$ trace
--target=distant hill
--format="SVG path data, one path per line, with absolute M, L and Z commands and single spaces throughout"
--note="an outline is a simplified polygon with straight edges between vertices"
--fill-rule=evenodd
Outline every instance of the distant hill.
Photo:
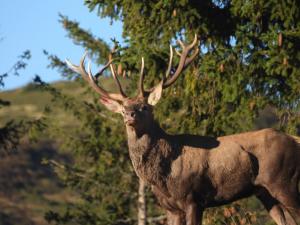
M 11 106 L 0 108 L 0 126 L 6 122 L 12 119 L 16 120 L 21 119 L 31 119 L 38 118 L 41 116 L 46 105 L 51 105 L 51 95 L 48 93 L 40 90 L 36 88 L 34 84 L 30 84 L 24 87 L 14 90 L 0 92 L 0 99 L 6 100 L 11 102 Z M 78 83 L 79 82 L 64 81 L 52 83 L 52 86 L 56 88 L 65 94 L 75 97 L 83 99 L 82 93 L 87 89 Z M 102 78 L 100 82 L 103 87 L 108 90 L 116 91 L 116 86 L 113 79 L 109 78 Z M 67 116 L 64 112 L 60 110 L 57 115 L 62 118 L 63 121 Z M 124 87 L 128 86 L 129 80 L 120 78 Z
M 29 119 L 38 118 L 41 116 L 45 106 L 51 104 L 51 94 L 47 93 L 36 88 L 32 83 L 22 88 L 10 91 L 0 92 L 0 98 L 5 100 L 10 101 L 11 105 L 7 107 L 0 109 L 0 125 L 12 119 L 16 120 L 21 119 Z M 54 87 L 66 94 L 70 94 L 72 96 L 80 96 L 80 93 L 85 89 L 75 82 L 59 82 L 53 84 Z
M 59 153 L 55 141 L 44 139 L 34 144 L 28 143 L 26 136 L 17 151 L 8 153 L 8 155 L 0 154 L 0 225 L 43 225 L 47 224 L 44 218 L 45 213 L 50 210 L 58 210 L 64 206 L 67 202 L 77 202 L 76 195 L 66 188 L 59 180 L 56 175 L 50 167 L 42 164 L 42 159 L 55 159 L 61 162 L 71 161 L 71 156 L 66 153 Z M 36 119 L 42 116 L 44 109 L 46 105 L 51 105 L 51 95 L 38 89 L 33 85 L 29 83 L 26 87 L 10 91 L 0 92 L 0 99 L 10 101 L 11 105 L 6 107 L 0 108 L 0 124 L 1 126 L 10 120 Z M 52 85 L 70 96 L 78 96 L 85 90 L 78 83 L 72 82 L 59 82 Z M 57 110 L 57 117 L 67 117 L 66 113 L 61 110 Z

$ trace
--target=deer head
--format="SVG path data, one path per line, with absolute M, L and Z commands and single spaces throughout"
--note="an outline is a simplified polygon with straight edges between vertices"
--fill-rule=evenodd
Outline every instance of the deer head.
M 80 62 L 79 67 L 66 60 L 67 65 L 75 72 L 80 74 L 84 80 L 88 82 L 93 89 L 100 95 L 100 101 L 105 107 L 111 111 L 122 114 L 125 125 L 133 128 L 137 131 L 146 131 L 151 125 L 153 121 L 152 107 L 158 102 L 162 94 L 162 90 L 172 85 L 177 79 L 183 70 L 192 62 L 199 52 L 197 45 L 197 34 L 190 45 L 186 45 L 181 41 L 178 42 L 182 49 L 181 53 L 176 50 L 176 52 L 180 57 L 180 59 L 176 69 L 172 69 L 173 49 L 170 45 L 170 55 L 168 67 L 164 77 L 156 86 L 146 91 L 143 84 L 145 79 L 144 70 L 144 59 L 142 58 L 139 83 L 138 84 L 138 93 L 135 97 L 131 98 L 128 97 L 123 90 L 121 85 L 117 77 L 114 66 L 112 64 L 113 61 L 111 53 L 107 64 L 93 77 L 90 67 L 90 62 L 88 65 L 88 69 L 85 68 L 85 64 L 86 52 Z M 118 87 L 119 93 L 109 93 L 96 83 L 98 78 L 109 66 L 112 74 L 112 75 Z M 194 51 L 190 56 L 190 53 L 193 49 Z

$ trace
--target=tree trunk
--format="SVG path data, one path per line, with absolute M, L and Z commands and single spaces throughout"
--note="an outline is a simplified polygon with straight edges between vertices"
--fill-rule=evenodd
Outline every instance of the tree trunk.
M 139 179 L 139 183 L 138 198 L 138 225 L 146 225 L 147 220 L 146 207 L 145 187 L 145 182 L 141 179 Z

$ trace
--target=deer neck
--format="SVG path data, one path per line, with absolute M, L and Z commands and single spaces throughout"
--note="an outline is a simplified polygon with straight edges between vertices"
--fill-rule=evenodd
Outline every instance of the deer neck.
M 142 132 L 138 132 L 133 128 L 129 126 L 126 126 L 128 138 L 128 144 L 130 157 L 135 171 L 139 177 L 146 181 L 150 183 L 154 183 L 159 179 L 157 179 L 160 174 L 158 166 L 159 162 L 163 159 L 163 151 L 165 151 L 165 146 L 168 146 L 167 135 L 160 127 L 156 122 L 155 122 L 151 128 L 146 131 Z

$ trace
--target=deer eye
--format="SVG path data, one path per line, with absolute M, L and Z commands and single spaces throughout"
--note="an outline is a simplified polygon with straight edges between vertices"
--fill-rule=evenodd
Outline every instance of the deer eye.
M 148 107 L 145 105 L 143 105 L 140 109 L 140 111 L 144 111 L 148 110 Z

